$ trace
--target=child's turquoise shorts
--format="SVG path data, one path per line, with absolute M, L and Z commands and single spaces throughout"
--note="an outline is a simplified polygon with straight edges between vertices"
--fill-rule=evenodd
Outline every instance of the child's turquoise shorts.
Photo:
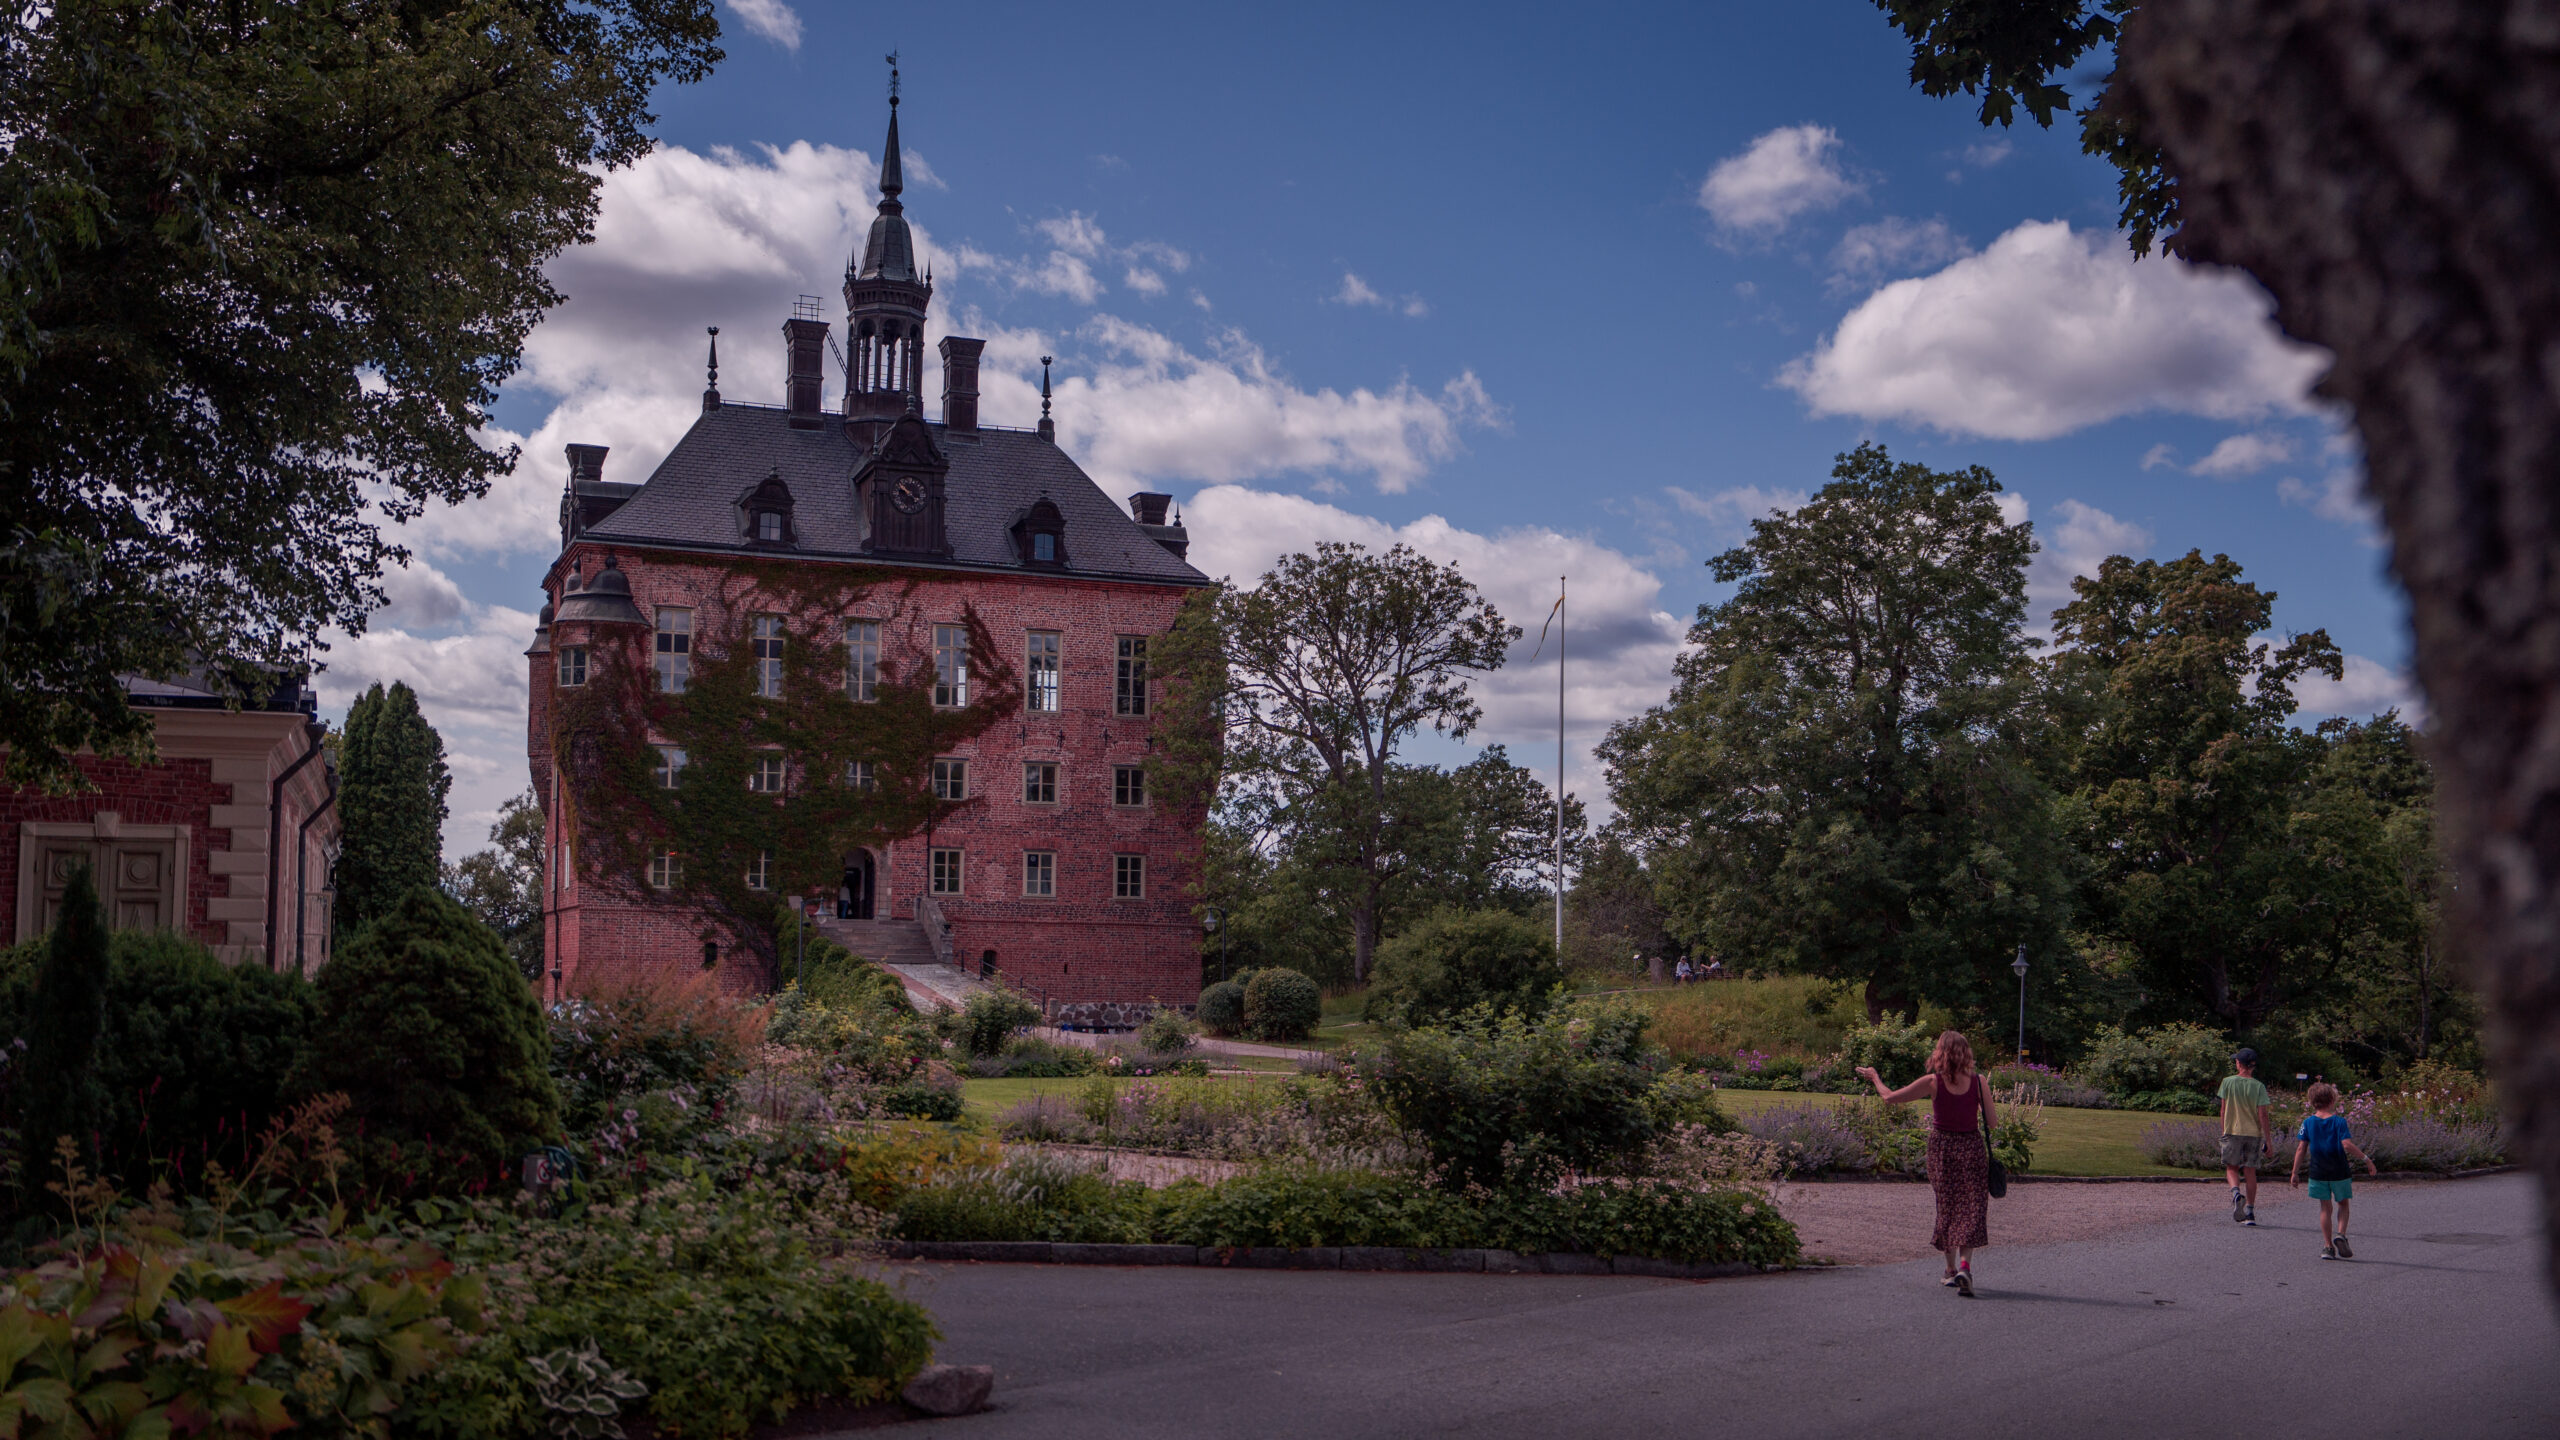
M 2309 1182 L 2307 1192 L 2310 1198 L 2316 1201 L 2324 1200 L 2341 1202 L 2351 1200 L 2353 1187 L 2351 1177 L 2334 1180 L 2324 1180 L 2314 1179 Z

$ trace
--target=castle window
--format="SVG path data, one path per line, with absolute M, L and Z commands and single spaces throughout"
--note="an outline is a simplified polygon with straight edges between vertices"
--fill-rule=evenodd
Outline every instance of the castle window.
M 1044 496 L 1032 504 L 1010 528 L 1018 558 L 1025 564 L 1048 567 L 1062 567 L 1066 561 L 1062 513 L 1053 501 Z
M 928 892 L 935 895 L 958 895 L 962 893 L 963 864 L 963 851 L 956 848 L 934 848 L 929 851 Z
M 933 701 L 934 706 L 948 708 L 965 707 L 968 703 L 968 662 L 969 640 L 967 627 L 957 624 L 938 624 L 933 627 L 935 678 Z
M 737 497 L 738 533 L 751 544 L 761 546 L 782 546 L 791 544 L 795 538 L 792 520 L 793 497 L 776 469 L 763 480 Z
M 1120 806 L 1143 806 L 1146 802 L 1146 775 L 1142 766 L 1115 766 L 1114 771 L 1114 804 Z
M 693 611 L 687 607 L 658 607 L 655 613 L 655 673 L 659 691 L 678 695 L 687 689 L 690 670 L 690 645 Z
M 1027 638 L 1027 663 L 1026 708 L 1033 712 L 1058 712 L 1061 707 L 1061 635 L 1053 631 L 1030 631 Z
M 770 888 L 771 856 L 769 851 L 759 851 L 746 869 L 745 882 L 748 889 L 763 891 Z
M 1055 896 L 1056 857 L 1054 852 L 1028 851 L 1023 854 L 1023 893 L 1025 897 L 1050 898 Z
M 874 761 L 848 761 L 846 772 L 846 782 L 852 789 L 865 790 L 877 788 L 877 782 Z
M 880 625 L 877 621 L 855 620 L 846 623 L 846 642 L 848 653 L 847 691 L 850 699 L 859 702 L 875 701 L 879 681 Z
M 785 762 L 781 756 L 758 757 L 748 774 L 748 789 L 752 792 L 766 794 L 779 794 L 785 789 Z
M 1146 653 L 1147 639 L 1143 636 L 1122 636 L 1117 639 L 1115 694 L 1115 712 L 1124 716 L 1142 716 L 1148 713 L 1148 677 Z
M 661 788 L 673 789 L 679 787 L 682 771 L 687 763 L 687 752 L 681 747 L 657 746 L 652 768 L 653 781 Z
M 756 665 L 757 695 L 777 699 L 782 693 L 783 670 L 784 622 L 779 615 L 759 615 L 752 622 L 752 644 Z
M 966 798 L 966 776 L 967 762 L 963 759 L 937 759 L 932 762 L 931 781 L 934 797 L 939 800 L 958 801 Z
M 573 688 L 583 686 L 586 682 L 587 668 L 587 649 L 582 646 L 566 646 L 557 651 L 557 682 L 560 687 Z
M 1057 797 L 1058 765 L 1047 762 L 1026 762 L 1024 766 L 1024 803 L 1055 804 Z
M 655 889 L 669 889 L 681 883 L 682 870 L 680 857 L 676 851 L 669 850 L 652 855 L 647 866 L 648 883 Z
M 1114 897 L 1118 899 L 1142 899 L 1145 892 L 1145 856 L 1124 854 L 1114 856 Z

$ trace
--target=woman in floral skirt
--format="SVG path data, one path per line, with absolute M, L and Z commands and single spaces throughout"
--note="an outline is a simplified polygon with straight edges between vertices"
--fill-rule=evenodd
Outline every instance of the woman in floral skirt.
M 1931 1124 L 1927 1139 L 1927 1169 L 1935 1201 L 1936 1221 L 1931 1244 L 1946 1256 L 1947 1270 L 1942 1283 L 1967 1298 L 1973 1297 L 1970 1252 L 1987 1245 L 1989 1137 L 1996 1128 L 1996 1116 L 1969 1042 L 1959 1031 L 1947 1030 L 1937 1039 L 1924 1075 L 1899 1089 L 1890 1090 L 1873 1067 L 1859 1066 L 1856 1073 L 1870 1082 L 1887 1104 L 1927 1098 L 1931 1105 Z

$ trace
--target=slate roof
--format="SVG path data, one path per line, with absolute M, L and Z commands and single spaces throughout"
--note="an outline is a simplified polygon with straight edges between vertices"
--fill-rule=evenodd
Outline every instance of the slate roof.
M 1008 529 L 1043 494 L 1056 504 L 1064 517 L 1068 575 L 1192 586 L 1209 584 L 1208 576 L 1168 552 L 1052 442 L 1030 432 L 988 429 L 958 434 L 935 422 L 929 428 L 950 465 L 945 484 L 945 532 L 954 554 L 947 558 L 866 554 L 867 521 L 856 505 L 852 480 L 868 451 L 849 439 L 838 416 L 815 429 L 793 429 L 782 407 L 728 403 L 703 413 L 632 498 L 581 534 L 581 539 L 689 549 L 859 560 L 871 564 L 988 571 L 1059 573 L 1058 567 L 1023 564 Z M 737 498 L 777 469 L 792 495 L 796 544 L 781 550 L 748 544 L 738 524 Z

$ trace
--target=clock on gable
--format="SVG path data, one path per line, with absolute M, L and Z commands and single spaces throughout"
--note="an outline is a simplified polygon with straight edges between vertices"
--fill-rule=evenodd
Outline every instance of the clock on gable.
M 942 556 L 951 553 L 944 526 L 945 486 L 949 463 L 920 417 L 910 414 L 882 431 L 856 466 L 857 493 L 868 523 L 867 549 L 876 553 Z

